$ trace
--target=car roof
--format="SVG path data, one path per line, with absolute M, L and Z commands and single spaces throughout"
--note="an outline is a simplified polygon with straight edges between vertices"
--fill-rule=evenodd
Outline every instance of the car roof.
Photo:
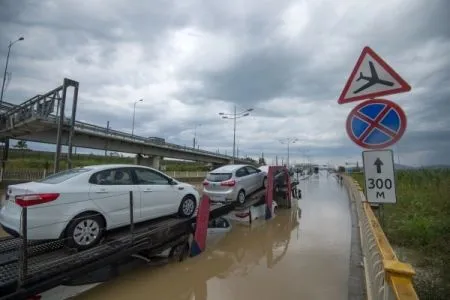
M 82 167 L 85 168 L 95 170 L 101 170 L 114 168 L 133 167 L 140 167 L 153 169 L 155 169 L 147 166 L 132 164 L 100 164 L 98 165 L 92 165 Z
M 239 164 L 235 164 L 233 165 L 226 165 L 213 170 L 213 171 L 210 172 L 213 173 L 228 172 L 232 172 L 240 168 L 249 165 Z

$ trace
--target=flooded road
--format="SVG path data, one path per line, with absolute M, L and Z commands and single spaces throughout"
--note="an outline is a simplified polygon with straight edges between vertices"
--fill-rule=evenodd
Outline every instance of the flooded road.
M 302 198 L 291 210 L 279 210 L 274 220 L 255 222 L 251 227 L 243 225 L 235 224 L 233 230 L 199 256 L 188 259 L 181 263 L 175 263 L 159 267 L 147 267 L 143 266 L 80 295 L 75 299 L 118 299 L 155 299 L 162 300 L 181 299 L 185 300 L 276 299 L 288 300 L 293 299 L 347 299 L 351 234 L 351 218 L 347 196 L 345 189 L 339 185 L 333 177 L 323 174 L 301 182 Z

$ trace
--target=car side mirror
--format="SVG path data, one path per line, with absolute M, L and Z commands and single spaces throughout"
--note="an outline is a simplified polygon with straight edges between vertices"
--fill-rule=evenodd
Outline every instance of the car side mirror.
M 168 181 L 169 185 L 177 185 L 177 181 L 176 183 L 171 177 Z

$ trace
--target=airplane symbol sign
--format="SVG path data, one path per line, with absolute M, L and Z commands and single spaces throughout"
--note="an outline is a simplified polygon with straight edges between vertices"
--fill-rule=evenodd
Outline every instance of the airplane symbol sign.
M 369 47 L 365 47 L 362 52 L 337 102 L 340 104 L 372 98 L 380 96 L 405 92 L 412 90 L 407 82 L 403 79 L 380 57 Z

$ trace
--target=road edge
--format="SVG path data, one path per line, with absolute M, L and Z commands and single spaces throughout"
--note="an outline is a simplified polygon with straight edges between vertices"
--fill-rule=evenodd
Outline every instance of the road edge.
M 349 207 L 351 214 L 351 244 L 349 266 L 348 294 L 348 300 L 354 300 L 367 299 L 367 296 L 365 288 L 365 275 L 364 271 L 362 250 L 361 246 L 360 229 L 356 209 L 356 205 L 354 201 L 352 201 L 349 195 Z M 344 185 L 347 190 L 348 195 L 350 192 L 349 187 Z

